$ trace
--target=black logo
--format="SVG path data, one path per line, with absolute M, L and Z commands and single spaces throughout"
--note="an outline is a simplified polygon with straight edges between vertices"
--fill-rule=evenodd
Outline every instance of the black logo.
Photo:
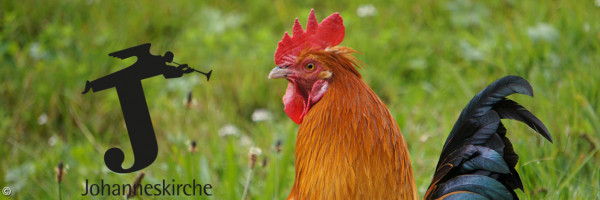
M 122 111 L 124 117 L 132 148 L 134 157 L 134 163 L 129 169 L 123 169 L 122 165 L 124 161 L 124 154 L 122 150 L 114 147 L 107 150 L 104 156 L 104 160 L 107 167 L 112 171 L 119 173 L 128 173 L 138 171 L 152 164 L 156 158 L 158 153 L 158 147 L 154 131 L 144 93 L 141 80 L 159 75 L 163 75 L 167 79 L 180 77 L 187 73 L 198 72 L 205 75 L 208 81 L 213 70 L 206 73 L 191 68 L 186 64 L 179 64 L 173 61 L 174 54 L 168 50 L 163 56 L 150 54 L 150 48 L 151 44 L 148 43 L 115 52 L 109 54 L 109 56 L 125 59 L 133 56 L 137 56 L 137 61 L 132 65 L 126 68 L 90 82 L 86 81 L 85 90 L 81 93 L 84 94 L 91 90 L 96 92 L 115 87 L 118 95 Z M 178 66 L 168 65 L 174 64 Z

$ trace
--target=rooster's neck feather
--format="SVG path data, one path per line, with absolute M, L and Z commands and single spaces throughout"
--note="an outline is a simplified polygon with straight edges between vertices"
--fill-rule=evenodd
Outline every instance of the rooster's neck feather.
M 383 103 L 377 96 L 361 79 L 355 68 L 357 62 L 351 55 L 347 54 L 330 52 L 329 56 L 319 60 L 332 69 L 333 75 L 329 88 L 322 99 L 310 109 L 299 129 L 296 147 L 296 179 L 290 197 L 301 199 L 389 199 L 401 197 L 403 199 L 416 199 L 416 189 L 409 154 L 397 124 Z M 326 60 L 335 60 L 337 65 L 333 65 Z

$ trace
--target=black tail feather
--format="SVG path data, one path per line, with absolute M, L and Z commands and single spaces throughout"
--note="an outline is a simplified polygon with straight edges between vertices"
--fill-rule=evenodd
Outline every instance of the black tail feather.
M 512 119 L 520 121 L 526 124 L 540 134 L 545 138 L 551 142 L 553 141 L 549 132 L 542 122 L 534 115 L 529 111 L 519 104 L 511 100 L 505 98 L 497 103 L 496 104 L 493 109 L 497 112 L 501 119 Z
M 516 193 L 512 190 L 517 189 L 523 190 L 523 185 L 515 168 L 518 158 L 510 141 L 506 136 L 506 129 L 499 119 L 512 119 L 520 121 L 526 124 L 552 143 L 552 139 L 548 130 L 540 120 L 525 108 L 512 100 L 506 99 L 506 96 L 517 93 L 533 96 L 532 86 L 523 78 L 516 76 L 507 76 L 494 82 L 476 95 L 469 103 L 462 112 L 449 135 L 444 146 L 431 184 L 425 196 L 426 199 L 458 199 L 471 197 L 485 199 L 517 199 Z

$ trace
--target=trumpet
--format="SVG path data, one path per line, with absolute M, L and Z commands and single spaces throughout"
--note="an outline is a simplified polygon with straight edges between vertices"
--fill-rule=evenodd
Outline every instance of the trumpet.
M 209 81 L 212 71 L 212 70 L 206 73 L 195 69 L 190 67 L 186 64 L 180 64 L 176 62 L 171 62 L 173 63 L 177 65 L 178 65 L 178 69 L 180 69 L 185 73 L 189 73 L 194 72 L 194 71 L 202 74 L 206 76 L 207 77 L 207 81 Z M 183 68 L 180 68 L 181 67 Z

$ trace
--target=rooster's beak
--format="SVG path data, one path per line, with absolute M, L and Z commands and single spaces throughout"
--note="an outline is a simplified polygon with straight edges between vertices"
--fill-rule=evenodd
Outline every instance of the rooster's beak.
M 291 74 L 290 70 L 287 69 L 287 67 L 275 67 L 270 73 L 268 77 L 270 79 L 287 78 L 289 74 Z

